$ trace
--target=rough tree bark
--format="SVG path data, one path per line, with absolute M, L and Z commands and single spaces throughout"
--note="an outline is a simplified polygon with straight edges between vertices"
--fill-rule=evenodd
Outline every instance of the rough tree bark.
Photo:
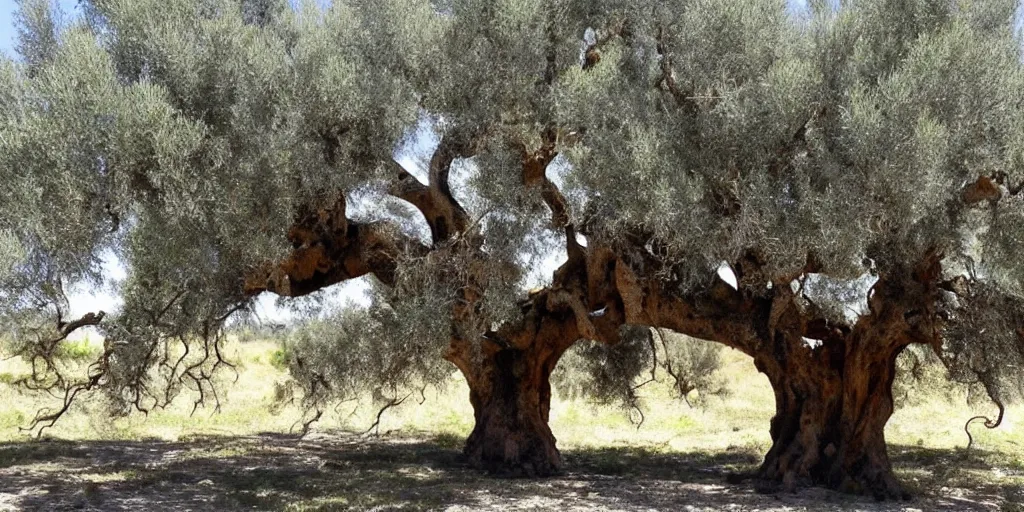
M 562 469 L 562 458 L 556 447 L 556 441 L 548 425 L 551 392 L 548 379 L 554 366 L 554 358 L 541 359 L 533 352 L 512 349 L 503 349 L 496 352 L 483 363 L 470 387 L 470 401 L 474 408 L 475 427 L 466 442 L 464 453 L 472 465 L 494 473 L 531 477 L 557 474 Z
M 892 384 L 896 372 L 895 359 L 910 342 L 897 334 L 901 329 L 890 319 L 860 322 L 852 331 L 827 327 L 821 332 L 806 332 L 814 346 L 804 341 L 803 336 L 788 336 L 780 332 L 769 350 L 762 351 L 755 356 L 756 367 L 768 377 L 775 394 L 776 410 L 770 429 L 773 444 L 756 476 L 772 488 L 779 486 L 790 491 L 802 485 L 819 485 L 849 493 L 870 494 L 880 499 L 909 497 L 894 476 L 887 453 L 883 429 L 893 411 Z
M 489 333 L 487 341 L 475 347 L 469 343 L 454 341 L 446 357 L 458 367 L 465 377 L 470 389 L 470 401 L 474 408 L 475 426 L 465 445 L 464 454 L 472 466 L 502 475 L 531 477 L 557 474 L 562 469 L 562 459 L 556 447 L 556 441 L 548 425 L 551 393 L 549 378 L 560 357 L 576 338 L 576 331 L 571 320 L 559 315 L 547 317 L 530 313 L 522 324 L 496 333 Z
M 790 491 L 801 485 L 819 485 L 843 492 L 872 495 L 878 499 L 909 499 L 909 495 L 894 476 L 885 441 L 884 428 L 893 411 L 892 385 L 896 374 L 896 358 L 911 343 L 937 344 L 938 340 L 937 313 L 935 307 L 941 255 L 931 254 L 913 272 L 899 272 L 881 278 L 871 290 L 868 314 L 864 315 L 851 327 L 828 323 L 785 287 L 777 287 L 766 329 L 760 331 L 769 335 L 752 350 L 756 367 L 768 377 L 776 396 L 776 412 L 770 430 L 773 443 L 756 475 L 770 490 L 779 487 Z
M 548 424 L 551 393 L 549 378 L 564 352 L 582 337 L 612 344 L 619 342 L 619 327 L 624 323 L 624 310 L 616 286 L 616 275 L 623 272 L 623 266 L 608 249 L 580 247 L 571 236 L 569 260 L 556 274 L 554 285 L 532 295 L 523 304 L 523 316 L 519 322 L 503 326 L 496 332 L 487 332 L 479 343 L 454 339 L 446 356 L 466 376 L 476 423 L 463 451 L 471 464 L 495 473 L 522 476 L 546 476 L 558 473 L 563 464 Z
M 869 494 L 881 499 L 909 498 L 893 474 L 883 430 L 893 411 L 892 388 L 898 355 L 911 343 L 929 344 L 938 349 L 940 312 L 935 310 L 940 289 L 941 253 L 931 253 L 914 269 L 894 270 L 882 276 L 869 293 L 869 311 L 851 326 L 830 322 L 809 299 L 789 286 L 791 281 L 817 269 L 811 259 L 799 275 L 780 278 L 768 292 L 754 296 L 752 288 L 736 290 L 720 282 L 684 297 L 667 292 L 656 280 L 643 279 L 623 265 L 616 288 L 625 306 L 625 321 L 668 328 L 691 336 L 722 343 L 752 355 L 757 368 L 768 377 L 776 397 L 776 413 L 769 427 L 773 443 L 760 468 L 752 475 L 765 490 L 793 490 L 800 486 L 818 485 L 848 493 Z M 738 279 L 760 279 L 758 257 L 747 255 L 734 265 Z M 653 267 L 659 263 L 637 251 L 630 259 Z

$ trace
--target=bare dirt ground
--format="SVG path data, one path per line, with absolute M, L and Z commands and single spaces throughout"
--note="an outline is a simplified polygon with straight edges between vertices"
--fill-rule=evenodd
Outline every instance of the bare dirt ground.
M 341 433 L 309 435 L 305 437 L 271 434 L 237 437 L 203 437 L 181 442 L 149 441 L 38 441 L 0 444 L 0 510 L 177 511 L 265 510 L 437 510 L 447 511 L 504 510 L 739 511 L 856 510 L 985 511 L 1016 510 L 1024 495 L 1019 478 L 1011 478 L 1005 485 L 972 483 L 961 488 L 943 475 L 943 468 L 978 465 L 983 458 L 964 459 L 962 455 L 898 446 L 891 449 L 897 469 L 914 469 L 925 458 L 934 471 L 915 471 L 910 486 L 920 495 L 912 501 L 880 503 L 818 489 L 803 490 L 798 493 L 759 494 L 752 484 L 726 484 L 726 474 L 756 467 L 758 455 L 738 450 L 711 455 L 704 453 L 658 453 L 641 449 L 617 448 L 565 451 L 567 471 L 560 477 L 538 480 L 492 478 L 467 467 L 459 459 L 458 440 L 451 437 L 401 437 L 367 438 Z

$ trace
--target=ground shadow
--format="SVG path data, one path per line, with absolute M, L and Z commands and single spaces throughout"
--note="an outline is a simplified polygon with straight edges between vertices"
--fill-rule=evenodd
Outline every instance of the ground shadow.
M 458 453 L 462 440 L 447 436 L 409 436 L 366 439 L 352 434 L 313 435 L 302 438 L 277 433 L 240 437 L 203 437 L 180 442 L 46 441 L 0 444 L 0 510 L 100 510 L 107 511 L 204 510 L 590 510 L 904 510 L 995 510 L 1013 505 L 1008 499 L 1021 496 L 1021 479 L 1000 483 L 960 482 L 940 470 L 913 484 L 922 495 L 910 503 L 875 503 L 818 489 L 774 495 L 759 495 L 750 484 L 725 484 L 726 475 L 755 468 L 760 455 L 746 451 L 667 453 L 644 448 L 624 447 L 565 451 L 566 474 L 541 480 L 491 478 L 464 465 Z M 908 447 L 893 447 L 896 466 L 916 469 L 924 460 L 946 471 L 951 467 L 986 470 L 983 454 L 968 455 Z

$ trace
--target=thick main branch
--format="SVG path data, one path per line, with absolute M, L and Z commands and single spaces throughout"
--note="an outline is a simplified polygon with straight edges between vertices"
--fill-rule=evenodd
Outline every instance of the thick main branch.
M 401 233 L 397 227 L 385 222 L 357 223 L 346 218 L 344 200 L 340 199 L 332 208 L 322 208 L 299 216 L 289 231 L 289 238 L 294 248 L 284 259 L 255 270 L 247 276 L 244 285 L 246 294 L 254 295 L 266 290 L 287 297 L 303 296 L 334 284 L 372 274 L 386 284 L 393 283 L 399 258 L 424 254 L 428 248 Z
M 432 155 L 428 171 L 428 182 L 425 186 L 413 176 L 404 170 L 399 171 L 396 182 L 391 185 L 391 194 L 412 204 L 423 214 L 430 229 L 435 247 L 456 234 L 465 233 L 469 225 L 469 218 L 466 211 L 451 192 L 450 179 L 451 166 L 456 159 L 469 157 L 476 153 L 479 141 L 477 136 L 445 135 Z

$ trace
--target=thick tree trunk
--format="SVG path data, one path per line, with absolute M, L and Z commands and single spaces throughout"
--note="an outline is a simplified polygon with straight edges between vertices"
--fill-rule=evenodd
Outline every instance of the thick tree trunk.
M 556 441 L 548 425 L 551 393 L 548 379 L 558 358 L 550 358 L 546 361 L 530 351 L 507 349 L 497 352 L 485 361 L 470 384 L 470 399 L 473 406 L 476 424 L 466 443 L 464 453 L 472 465 L 494 473 L 512 476 L 546 476 L 558 473 L 562 466 L 561 456 L 556 447 Z
M 855 328 L 854 333 L 824 339 L 819 347 L 813 348 L 801 339 L 776 343 L 772 354 L 760 354 L 754 359 L 758 368 L 768 376 L 776 396 L 776 414 L 772 420 L 770 430 L 773 444 L 756 476 L 771 487 L 792 490 L 803 485 L 820 485 L 843 492 L 872 495 L 879 499 L 905 499 L 909 497 L 894 476 L 886 448 L 884 428 L 893 411 L 892 385 L 895 374 L 895 359 L 906 345 L 887 342 Z

